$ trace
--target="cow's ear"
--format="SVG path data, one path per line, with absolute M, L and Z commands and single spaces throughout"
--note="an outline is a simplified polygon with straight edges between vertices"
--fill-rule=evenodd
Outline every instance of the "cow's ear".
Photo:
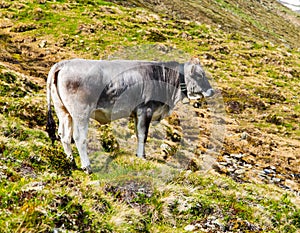
M 195 65 L 200 64 L 200 60 L 199 59 L 194 57 L 195 58 L 191 58 L 190 63 L 195 64 Z
M 194 74 L 195 73 L 196 65 L 193 64 L 191 67 L 191 74 Z

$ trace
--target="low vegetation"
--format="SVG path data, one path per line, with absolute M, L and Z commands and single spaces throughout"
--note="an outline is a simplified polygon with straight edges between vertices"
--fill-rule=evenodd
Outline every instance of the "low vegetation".
M 59 0 L 55 1 L 39 0 L 17 1 L 2 0 L 0 6 L 0 232 L 244 232 L 298 232 L 300 228 L 300 203 L 299 199 L 300 183 L 300 116 L 299 83 L 300 71 L 299 16 L 272 1 L 203 1 L 172 1 L 117 1 Z M 213 101 L 205 100 L 184 105 L 177 109 L 175 114 L 158 126 L 153 126 L 148 143 L 149 159 L 144 162 L 134 156 L 135 141 L 131 120 L 101 127 L 92 122 L 89 134 L 89 150 L 94 172 L 90 177 L 76 167 L 70 167 L 60 143 L 53 145 L 45 133 L 46 117 L 45 81 L 51 65 L 60 60 L 78 57 L 96 59 L 136 59 L 185 61 L 192 56 L 199 57 L 218 93 L 218 98 Z M 181 123 L 186 109 L 190 112 L 186 125 Z M 76 164 L 80 165 L 79 157 L 74 146 Z M 199 127 L 195 136 L 192 131 L 195 125 Z M 217 153 L 211 153 L 213 148 L 218 148 Z M 196 143 L 191 146 L 188 139 Z

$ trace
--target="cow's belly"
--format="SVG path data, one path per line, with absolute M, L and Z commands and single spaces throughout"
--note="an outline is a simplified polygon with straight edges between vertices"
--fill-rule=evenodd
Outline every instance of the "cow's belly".
M 92 112 L 90 117 L 93 119 L 97 120 L 100 124 L 106 124 L 110 122 L 111 122 L 111 112 L 108 111 L 104 109 L 97 109 Z
M 118 119 L 125 118 L 130 116 L 132 112 L 128 110 L 130 109 L 128 108 L 121 108 L 117 110 L 116 109 L 104 108 L 98 108 L 93 111 L 90 116 L 91 118 L 96 120 L 101 124 L 106 124 Z M 151 120 L 154 121 L 158 122 L 170 114 L 170 109 L 167 105 L 163 105 L 160 103 L 156 103 L 158 104 L 154 107 L 154 111 Z
M 118 111 L 114 109 L 113 109 L 100 108 L 95 110 L 91 113 L 90 118 L 97 120 L 100 124 L 106 124 L 118 119 L 125 118 L 130 116 L 131 112 L 128 112 L 128 109 L 124 110 L 122 109 L 118 109 Z
M 166 105 L 162 105 L 158 107 L 154 110 L 152 118 L 152 121 L 159 121 L 163 119 L 164 118 L 169 115 L 169 111 L 170 111 L 169 107 Z

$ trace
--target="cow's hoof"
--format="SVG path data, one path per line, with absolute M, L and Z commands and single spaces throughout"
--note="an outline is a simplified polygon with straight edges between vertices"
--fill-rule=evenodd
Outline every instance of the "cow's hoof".
M 81 169 L 85 172 L 85 173 L 89 175 L 90 174 L 92 174 L 92 169 L 90 165 Z
M 70 163 L 70 168 L 75 170 L 78 169 L 78 168 L 74 159 L 70 160 L 70 161 L 69 165 Z
M 140 158 L 141 159 L 146 159 L 146 155 L 137 155 L 136 153 L 136 157 Z

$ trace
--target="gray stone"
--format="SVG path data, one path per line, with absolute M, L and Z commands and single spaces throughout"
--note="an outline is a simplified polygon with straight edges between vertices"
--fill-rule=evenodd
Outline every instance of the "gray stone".
M 249 135 L 247 132 L 243 132 L 241 135 L 241 140 L 248 140 L 246 139 L 250 136 Z
M 240 153 L 241 154 L 231 154 L 231 157 L 233 157 L 237 159 L 239 159 L 243 157 L 244 157 L 244 155 Z
M 236 169 L 234 173 L 240 175 L 245 173 L 245 170 L 243 169 L 238 169 L 237 171 Z
M 273 182 L 277 183 L 281 181 L 281 179 L 279 178 L 273 177 L 272 180 Z
M 273 170 L 269 169 L 265 169 L 263 170 L 265 174 L 274 174 L 275 172 Z
M 42 48 L 46 47 L 47 43 L 47 40 L 43 40 L 39 43 L 39 47 Z

